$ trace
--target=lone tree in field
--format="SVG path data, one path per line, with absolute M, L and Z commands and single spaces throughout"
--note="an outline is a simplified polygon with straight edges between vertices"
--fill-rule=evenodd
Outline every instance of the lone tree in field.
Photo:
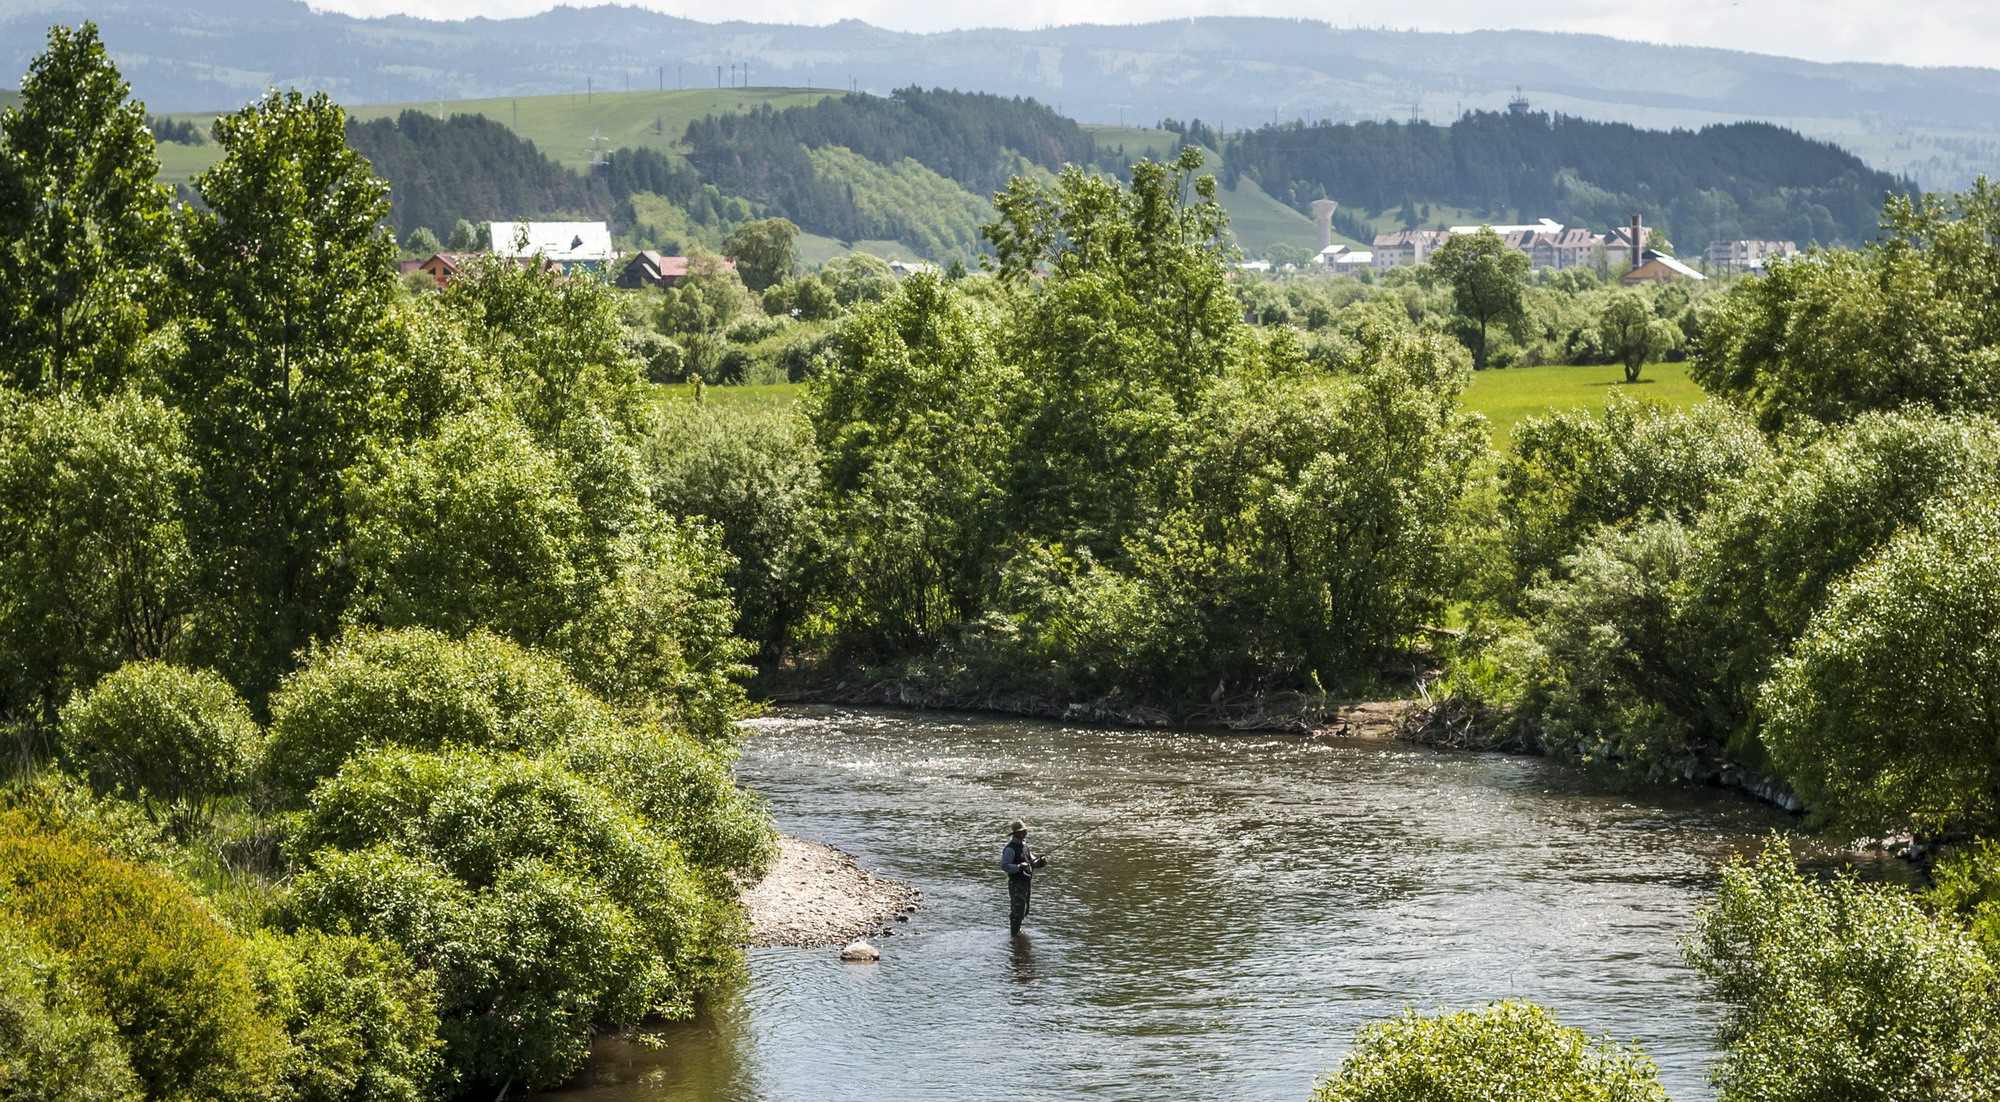
M 1489 327 L 1520 317 L 1524 306 L 1522 280 L 1530 265 L 1526 254 L 1508 247 L 1503 239 L 1488 227 L 1476 233 L 1454 235 L 1431 255 L 1429 263 L 1452 287 L 1456 310 L 1477 333 L 1471 345 L 1475 369 L 1483 369 L 1487 364 Z
M 1626 383 L 1638 383 L 1643 365 L 1674 347 L 1679 335 L 1672 323 L 1658 317 L 1638 292 L 1622 292 L 1612 296 L 1597 320 L 1597 336 L 1601 346 L 1623 367 Z

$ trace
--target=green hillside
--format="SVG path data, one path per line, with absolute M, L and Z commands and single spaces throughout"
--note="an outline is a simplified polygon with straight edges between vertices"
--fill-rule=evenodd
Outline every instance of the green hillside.
M 543 96 L 443 102 L 442 109 L 447 114 L 479 114 L 510 127 L 549 157 L 573 171 L 589 166 L 593 134 L 602 136 L 599 148 L 605 151 L 626 147 L 681 152 L 681 140 L 690 123 L 706 116 L 749 111 L 767 105 L 777 109 L 809 105 L 837 93 L 832 91 L 783 88 L 700 89 Z M 348 111 L 354 119 L 394 118 L 407 109 L 438 113 L 439 103 L 352 106 Z

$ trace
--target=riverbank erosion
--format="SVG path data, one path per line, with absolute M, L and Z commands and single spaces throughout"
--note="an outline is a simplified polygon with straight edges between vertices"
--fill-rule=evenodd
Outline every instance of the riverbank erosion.
M 745 891 L 742 898 L 751 919 L 751 946 L 823 947 L 840 945 L 860 936 L 891 936 L 899 923 L 906 922 L 922 901 L 921 892 L 912 885 L 876 876 L 861 867 L 854 857 L 831 846 L 787 835 L 780 838 L 780 855 L 766 876 Z

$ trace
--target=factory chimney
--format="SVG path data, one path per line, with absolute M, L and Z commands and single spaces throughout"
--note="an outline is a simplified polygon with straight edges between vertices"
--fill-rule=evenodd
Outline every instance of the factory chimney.
M 1636 270 L 1643 263 L 1644 231 L 1641 216 L 1635 213 L 1630 217 L 1631 235 L 1630 246 L 1631 268 Z

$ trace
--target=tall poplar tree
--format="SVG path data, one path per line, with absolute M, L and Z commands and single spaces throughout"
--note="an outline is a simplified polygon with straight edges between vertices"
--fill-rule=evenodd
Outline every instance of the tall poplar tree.
M 295 649 L 333 630 L 352 583 L 340 552 L 348 530 L 343 475 L 361 457 L 382 413 L 395 290 L 394 247 L 384 225 L 389 188 L 344 141 L 345 113 L 322 93 L 308 98 L 294 92 L 272 94 L 217 122 L 215 133 L 225 155 L 194 182 L 207 210 L 190 215 L 186 228 L 192 297 L 186 354 L 171 388 L 186 412 L 200 470 L 191 526 L 210 553 L 203 574 L 223 612 L 211 649 L 252 694 L 269 689 Z
M 0 379 L 24 390 L 106 392 L 117 389 L 129 374 L 134 353 L 163 310 L 164 272 L 170 229 L 167 190 L 156 182 L 158 163 L 143 104 L 130 100 L 129 87 L 106 55 L 94 23 L 74 28 L 56 26 L 23 82 L 21 103 L 0 119 L 5 144 L 0 153 Z

